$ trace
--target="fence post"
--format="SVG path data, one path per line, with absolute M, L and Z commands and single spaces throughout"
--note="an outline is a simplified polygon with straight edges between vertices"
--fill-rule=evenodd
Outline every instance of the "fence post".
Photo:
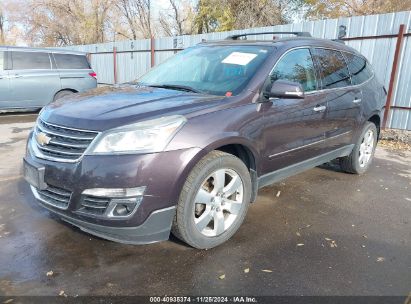
M 398 32 L 396 45 L 393 62 L 390 78 L 389 86 L 387 96 L 383 121 L 383 122 L 382 126 L 384 130 L 386 127 L 390 109 L 391 108 L 392 98 L 394 91 L 396 79 L 399 60 L 400 60 L 402 43 L 404 37 L 405 29 L 405 25 L 401 24 L 399 28 L 399 32 Z
M 150 44 L 151 60 L 151 66 L 152 68 L 155 64 L 155 41 L 153 36 L 151 36 Z
M 117 48 L 115 47 L 113 47 L 113 66 L 114 80 L 114 84 L 117 84 Z

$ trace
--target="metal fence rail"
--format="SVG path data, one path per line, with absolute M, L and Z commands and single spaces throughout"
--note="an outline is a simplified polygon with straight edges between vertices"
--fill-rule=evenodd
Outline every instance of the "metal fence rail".
M 380 81 L 388 89 L 386 127 L 411 130 L 411 11 L 395 13 L 323 20 L 241 30 L 186 36 L 169 37 L 88 45 L 72 46 L 68 48 L 89 53 L 92 66 L 98 76 L 99 83 L 111 84 L 127 82 L 138 78 L 154 65 L 162 62 L 180 50 L 194 45 L 204 41 L 223 39 L 230 35 L 239 34 L 247 32 L 286 31 L 303 31 L 310 32 L 313 37 L 329 39 L 336 39 L 340 24 L 346 26 L 347 35 L 345 39 L 346 44 L 356 49 L 370 60 Z M 272 39 L 272 35 L 261 35 L 256 38 Z

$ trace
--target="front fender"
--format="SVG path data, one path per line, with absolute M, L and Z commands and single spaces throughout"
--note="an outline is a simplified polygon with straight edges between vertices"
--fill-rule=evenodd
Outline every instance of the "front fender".
M 191 155 L 191 159 L 187 161 L 187 165 L 185 167 L 181 172 L 179 179 L 174 188 L 173 198 L 176 198 L 175 202 L 178 200 L 181 191 L 188 176 L 193 169 L 200 160 L 212 151 L 217 150 L 223 146 L 232 145 L 241 145 L 246 148 L 251 152 L 255 162 L 255 168 L 259 168 L 259 155 L 252 143 L 252 142 L 247 139 L 240 136 L 234 132 L 232 133 L 225 132 L 218 135 L 214 139 L 210 144 L 200 149 L 198 149 L 194 155 Z M 257 170 L 252 169 L 253 172 L 250 173 L 254 184 L 257 182 Z M 256 184 L 254 187 L 255 192 L 258 187 Z
M 255 162 L 256 168 L 258 168 L 258 164 L 259 154 L 252 141 L 239 135 L 238 133 L 234 132 L 226 132 L 214 137 L 210 144 L 202 148 L 208 153 L 221 147 L 228 145 L 241 145 L 248 149 L 252 154 L 254 158 Z

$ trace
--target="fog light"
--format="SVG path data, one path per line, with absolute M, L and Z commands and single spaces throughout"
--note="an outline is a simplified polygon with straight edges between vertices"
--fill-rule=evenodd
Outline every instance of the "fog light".
M 142 196 L 136 198 L 120 199 L 111 199 L 107 214 L 108 217 L 127 217 L 131 215 L 135 212 L 143 198 Z
M 146 187 L 142 186 L 143 187 L 129 188 L 97 188 L 87 189 L 83 191 L 82 195 L 89 196 L 99 198 L 103 198 L 109 201 L 107 208 L 104 213 L 104 216 L 111 218 L 126 218 L 133 215 L 138 208 L 143 198 Z
M 130 210 L 129 206 L 125 205 L 121 204 L 123 205 L 117 205 L 114 210 L 113 213 L 114 216 L 125 216 L 129 214 L 132 210 Z

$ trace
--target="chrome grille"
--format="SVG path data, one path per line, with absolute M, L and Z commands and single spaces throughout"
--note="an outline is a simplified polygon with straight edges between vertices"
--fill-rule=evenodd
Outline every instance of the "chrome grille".
M 103 215 L 105 212 L 110 202 L 110 198 L 97 197 L 91 196 L 83 196 L 81 200 L 81 207 L 78 212 L 81 212 L 94 215 Z
M 40 190 L 36 189 L 38 195 L 41 200 L 45 203 L 53 206 L 60 209 L 66 209 L 68 206 L 70 201 L 71 193 L 70 191 L 60 188 L 49 185 L 48 184 L 47 189 L 43 190 Z
M 84 153 L 92 141 L 97 136 L 98 132 L 93 131 L 79 130 L 47 123 L 39 119 L 36 125 L 34 139 L 36 143 L 36 146 L 42 155 L 48 158 L 65 161 L 77 161 Z M 37 139 L 36 134 L 43 133 L 51 140 L 46 144 L 40 144 Z

